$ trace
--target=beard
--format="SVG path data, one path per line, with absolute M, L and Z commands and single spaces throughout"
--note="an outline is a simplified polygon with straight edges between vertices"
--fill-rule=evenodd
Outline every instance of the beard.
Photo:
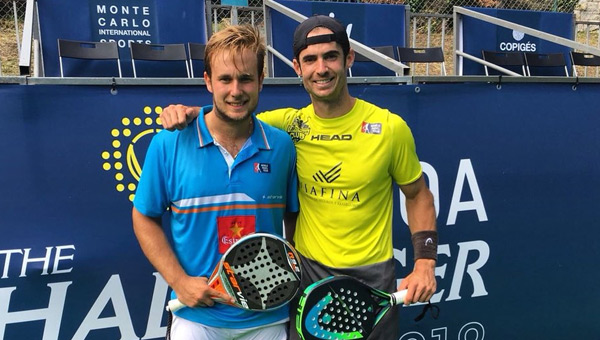
M 213 110 L 214 112 L 216 117 L 221 120 L 228 123 L 240 123 L 245 122 L 251 119 L 251 116 L 255 109 L 256 109 L 257 105 L 251 108 L 242 116 L 237 117 L 233 117 L 227 114 L 226 111 L 221 108 L 215 102 L 214 105 Z

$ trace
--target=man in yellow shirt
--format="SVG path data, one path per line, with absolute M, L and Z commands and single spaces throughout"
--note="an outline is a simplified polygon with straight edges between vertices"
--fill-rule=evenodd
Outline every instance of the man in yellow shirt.
M 311 99 L 311 104 L 301 109 L 286 108 L 262 113 L 257 118 L 289 133 L 296 145 L 300 208 L 295 227 L 286 228 L 286 234 L 294 243 L 302 258 L 305 270 L 306 285 L 330 275 L 351 275 L 372 286 L 389 292 L 408 288 L 406 303 L 427 302 L 437 290 L 434 272 L 437 255 L 437 235 L 433 197 L 426 185 L 418 158 L 412 133 L 404 120 L 396 114 L 350 95 L 347 84 L 347 71 L 355 59 L 344 26 L 334 19 L 326 16 L 312 16 L 296 27 L 293 45 L 294 56 L 293 65 Z M 398 184 L 406 198 L 406 207 L 414 251 L 415 264 L 412 272 L 396 288 L 392 240 L 392 212 L 393 204 L 392 181 Z M 164 127 L 170 130 L 182 128 L 197 115 L 197 108 L 172 105 L 163 110 L 161 117 Z M 389 312 L 370 339 L 398 339 L 397 314 Z M 292 340 L 298 336 L 293 331 Z

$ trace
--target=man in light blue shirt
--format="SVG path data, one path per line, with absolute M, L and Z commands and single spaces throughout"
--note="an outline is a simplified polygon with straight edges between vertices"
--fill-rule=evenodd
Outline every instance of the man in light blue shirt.
M 206 46 L 205 81 L 208 89 L 213 95 L 213 105 L 203 106 L 199 115 L 186 129 L 172 133 L 159 133 L 153 139 L 148 149 L 132 212 L 134 230 L 144 253 L 173 289 L 173 296 L 189 307 L 176 312 L 170 335 L 173 339 L 287 339 L 288 307 L 272 312 L 252 312 L 214 302 L 213 298 L 232 299 L 208 286 L 207 279 L 228 247 L 244 235 L 255 232 L 282 234 L 282 222 L 286 213 L 298 212 L 295 147 L 286 133 L 257 120 L 253 115 L 262 85 L 265 48 L 256 29 L 249 26 L 232 26 L 213 35 Z M 161 225 L 161 217 L 170 208 L 172 248 Z

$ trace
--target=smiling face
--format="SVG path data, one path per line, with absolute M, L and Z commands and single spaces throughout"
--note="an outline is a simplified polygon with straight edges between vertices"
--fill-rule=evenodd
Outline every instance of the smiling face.
M 210 77 L 205 71 L 204 77 L 207 88 L 213 95 L 213 110 L 216 116 L 220 119 L 229 122 L 241 122 L 249 119 L 256 108 L 258 104 L 259 93 L 262 88 L 263 74 L 258 72 L 258 63 L 256 53 L 244 48 L 241 53 L 233 53 L 233 50 L 221 50 L 213 55 L 211 61 L 211 73 Z
M 352 50 L 345 58 L 343 54 L 342 47 L 336 42 L 327 42 L 308 45 L 293 62 L 296 73 L 302 77 L 304 86 L 313 101 L 337 101 L 347 88 L 347 78 L 346 73 L 348 69 L 352 64 L 354 60 L 354 54 Z M 323 27 L 317 27 L 310 32 L 307 36 L 308 37 L 334 33 L 330 30 Z

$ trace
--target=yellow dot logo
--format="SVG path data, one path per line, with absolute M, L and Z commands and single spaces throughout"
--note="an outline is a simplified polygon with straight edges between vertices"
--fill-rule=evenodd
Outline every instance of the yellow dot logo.
M 162 107 L 155 107 L 145 106 L 141 113 L 134 117 L 123 117 L 120 122 L 121 126 L 113 128 L 109 133 L 111 139 L 109 143 L 110 147 L 99 154 L 102 160 L 102 169 L 107 172 L 110 172 L 115 181 L 115 191 L 126 194 L 129 201 L 133 201 L 138 182 L 141 175 L 142 167 L 139 160 L 145 153 L 145 149 L 139 145 L 147 145 L 154 134 L 158 133 L 161 129 L 159 116 L 162 111 Z

